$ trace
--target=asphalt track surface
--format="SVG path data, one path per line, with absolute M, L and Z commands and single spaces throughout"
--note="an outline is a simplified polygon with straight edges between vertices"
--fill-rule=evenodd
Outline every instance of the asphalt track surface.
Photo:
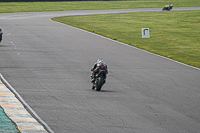
M 2 42 L 0 46 L 0 72 L 4 77 L 38 115 L 55 133 L 140 133 L 196 133 L 200 131 L 200 81 L 200 70 L 174 61 L 127 45 L 95 34 L 50 20 L 49 18 L 57 16 L 111 13 L 146 11 L 161 11 L 161 8 L 150 8 L 148 9 L 135 9 L 101 10 L 71 11 L 44 12 L 24 13 L 6 13 L 0 14 L 0 25 L 4 33 Z M 102 58 L 107 63 L 109 72 L 107 82 L 103 87 L 101 92 L 96 92 L 91 89 L 90 76 L 90 70 L 93 64 L 98 58 Z M 199 7 L 186 7 L 184 8 L 175 8 L 172 10 L 187 10 L 191 9 L 199 10 Z

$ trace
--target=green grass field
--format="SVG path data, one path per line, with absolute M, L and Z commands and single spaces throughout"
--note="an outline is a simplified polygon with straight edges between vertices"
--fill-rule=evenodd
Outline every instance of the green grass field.
M 72 10 L 78 10 L 97 9 L 108 9 L 137 8 L 142 8 L 159 7 L 163 7 L 164 5 L 171 4 L 175 4 L 173 5 L 177 7 L 190 6 L 200 6 L 200 1 L 198 0 L 151 0 L 130 0 L 128 1 L 78 1 L 58 2 L 0 2 L 0 13 L 11 12 L 29 12 L 48 11 L 53 11 Z
M 159 12 L 148 12 L 132 13 L 110 14 L 93 15 L 81 16 L 73 16 L 65 17 L 53 18 L 53 20 L 68 24 L 77 27 L 108 37 L 112 39 L 120 41 L 128 44 L 151 52 L 182 62 L 193 66 L 200 67 L 200 40 L 199 36 L 200 34 L 200 30 L 196 27 L 200 27 L 200 11 L 161 11 Z M 150 28 L 150 38 L 142 38 L 142 33 L 141 28 Z
M 53 20 L 58 21 L 93 32 L 128 44 L 175 60 L 200 68 L 200 40 L 199 38 L 200 32 L 197 27 L 200 27 L 200 11 L 175 11 L 148 12 L 132 13 L 110 14 L 80 16 L 76 16 L 53 18 Z M 198 0 L 154 0 L 134 0 L 130 1 L 93 1 L 59 2 L 18 2 L 14 3 L 10 2 L 0 2 L 0 12 L 24 12 L 47 11 L 70 10 L 104 9 L 134 8 L 162 7 L 167 4 L 172 4 L 176 7 L 193 6 L 200 6 L 200 1 Z M 150 39 L 142 39 L 141 28 L 150 28 Z

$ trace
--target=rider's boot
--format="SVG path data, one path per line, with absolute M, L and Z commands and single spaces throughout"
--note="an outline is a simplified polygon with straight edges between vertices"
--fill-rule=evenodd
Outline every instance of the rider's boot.
M 93 79 L 92 77 L 91 83 L 94 83 L 95 81 L 94 77 Z
M 95 81 L 95 73 L 93 72 L 91 77 L 92 77 L 91 83 L 94 83 Z

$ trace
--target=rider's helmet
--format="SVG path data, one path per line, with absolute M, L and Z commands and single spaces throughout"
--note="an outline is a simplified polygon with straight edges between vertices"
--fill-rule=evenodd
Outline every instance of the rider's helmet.
M 97 63 L 104 60 L 101 59 L 98 59 L 97 62 Z
M 98 59 L 97 62 L 98 65 L 100 63 L 104 61 L 102 59 Z
M 98 59 L 97 62 L 97 66 L 105 65 L 104 64 L 104 63 L 102 59 Z

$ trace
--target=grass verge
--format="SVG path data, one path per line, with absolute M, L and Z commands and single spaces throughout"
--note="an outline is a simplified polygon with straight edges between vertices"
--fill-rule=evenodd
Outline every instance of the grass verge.
M 166 0 L 131 0 L 127 1 L 79 1 L 51 2 L 0 2 L 0 13 L 13 12 L 29 12 L 48 11 L 54 11 L 71 10 L 75 10 L 102 9 L 110 9 L 139 8 L 145 8 L 160 7 L 164 7 L 164 5 L 170 4 L 174 4 L 175 7 L 194 6 L 200 6 L 200 4 L 199 0 Z
M 200 40 L 199 36 L 200 34 L 200 30 L 196 27 L 200 27 L 200 11 L 163 11 L 159 12 L 144 12 L 132 13 L 110 14 L 91 15 L 81 16 L 69 16 L 63 17 L 53 18 L 53 20 L 57 21 L 77 27 L 111 38 L 142 49 L 179 61 L 196 67 L 200 67 Z M 142 38 L 141 28 L 150 28 L 150 38 L 146 39 Z

